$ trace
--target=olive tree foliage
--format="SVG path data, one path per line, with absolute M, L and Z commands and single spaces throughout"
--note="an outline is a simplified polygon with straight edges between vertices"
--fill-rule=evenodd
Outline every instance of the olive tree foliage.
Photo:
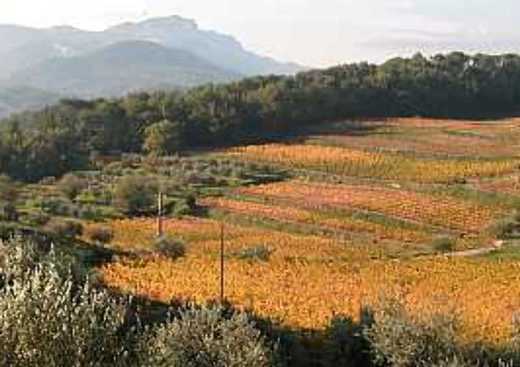
M 441 314 L 414 316 L 408 313 L 404 305 L 397 300 L 388 300 L 375 315 L 375 322 L 363 332 L 370 344 L 376 365 L 400 367 L 439 366 L 471 366 L 470 362 L 465 359 L 465 355 L 457 340 L 459 322 L 455 317 Z
M 114 192 L 114 202 L 115 206 L 127 215 L 134 215 L 147 214 L 154 210 L 158 189 L 158 184 L 154 178 L 142 176 L 132 175 L 122 177 L 116 185 Z
M 0 175 L 0 201 L 4 201 L 9 202 L 14 201 L 17 195 L 17 188 L 16 186 L 8 176 L 4 175 Z
M 88 187 L 87 182 L 83 179 L 75 175 L 71 174 L 67 174 L 62 177 L 58 183 L 57 187 L 68 199 L 73 200 L 85 189 Z
M 96 290 L 87 282 L 78 285 L 74 280 L 71 272 L 59 264 L 53 251 L 48 255 L 43 255 L 18 239 L 0 245 L 2 255 L 0 269 L 3 281 L 0 293 L 0 366 L 118 366 L 127 365 L 127 345 L 132 345 L 124 340 L 132 334 L 123 332 L 126 310 L 125 302 L 114 301 L 106 292 Z
M 152 367 L 166 366 L 171 367 L 267 367 L 278 366 L 274 350 L 254 326 L 247 315 L 243 313 L 227 311 L 219 306 L 213 307 L 189 308 L 182 311 L 179 317 L 149 333 L 148 337 L 143 340 L 141 347 L 142 365 Z
M 11 221 L 16 221 L 18 216 L 15 204 L 18 194 L 18 188 L 16 184 L 6 175 L 0 175 L 0 220 Z
M 145 133 L 145 138 L 143 146 L 143 150 L 153 156 L 163 156 L 172 154 L 178 152 L 182 145 L 182 134 L 181 132 L 182 124 L 178 122 L 172 122 L 168 120 L 163 120 L 153 124 L 146 128 Z

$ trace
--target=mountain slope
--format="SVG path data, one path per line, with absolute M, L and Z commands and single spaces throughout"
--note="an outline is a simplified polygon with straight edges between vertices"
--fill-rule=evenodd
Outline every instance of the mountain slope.
M 9 80 L 10 84 L 15 84 L 19 81 L 23 81 L 28 85 L 62 94 L 82 97 L 113 96 L 121 95 L 132 91 L 158 88 L 189 87 L 210 82 L 225 82 L 240 78 L 239 74 L 223 70 L 196 56 L 182 50 L 167 48 L 156 43 L 144 41 L 124 41 L 108 46 L 85 55 L 69 57 L 54 57 L 36 65 L 14 73 Z
M 249 76 L 271 74 L 291 74 L 304 69 L 295 63 L 281 63 L 270 58 L 257 55 L 244 49 L 240 43 L 232 37 L 214 32 L 199 29 L 195 21 L 175 16 L 161 18 L 156 18 L 137 23 L 127 23 L 110 28 L 104 32 L 113 37 L 132 38 L 144 40 L 151 40 L 169 47 L 184 49 L 225 69 L 232 70 L 241 74 Z
M 0 79 L 5 79 L 16 72 L 53 58 L 65 58 L 85 55 L 115 43 L 129 41 L 150 41 L 164 46 L 189 52 L 223 69 L 246 76 L 269 74 L 290 74 L 303 70 L 301 66 L 289 63 L 281 63 L 269 58 L 257 55 L 244 49 L 240 43 L 232 37 L 214 32 L 199 29 L 194 21 L 175 16 L 161 18 L 156 18 L 136 23 L 125 23 L 100 32 L 86 31 L 66 26 L 55 27 L 44 29 L 37 29 L 15 26 L 0 26 Z
M 189 87 L 210 82 L 225 82 L 247 76 L 271 74 L 292 74 L 304 69 L 299 65 L 281 62 L 246 51 L 237 40 L 230 36 L 200 29 L 194 21 L 175 16 L 150 19 L 142 22 L 121 24 L 99 32 L 87 31 L 67 26 L 63 26 L 40 29 L 11 25 L 0 25 L 0 91 L 4 97 L 0 102 L 0 116 L 26 108 L 39 107 L 45 102 L 56 98 L 57 94 L 66 97 L 96 97 L 120 95 L 131 91 L 178 87 Z M 6 102 L 5 98 L 16 99 L 16 103 Z

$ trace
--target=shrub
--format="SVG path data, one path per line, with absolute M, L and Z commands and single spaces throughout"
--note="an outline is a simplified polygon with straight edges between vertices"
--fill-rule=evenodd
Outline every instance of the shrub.
M 188 195 L 187 197 L 179 200 L 175 202 L 171 211 L 171 214 L 178 217 L 189 215 L 193 215 L 197 208 L 196 201 L 195 197 L 192 195 Z
M 121 176 L 123 172 L 123 166 L 121 162 L 112 162 L 103 167 L 103 173 L 110 176 Z
M 151 366 L 186 367 L 223 367 L 227 366 L 244 367 L 271 367 L 277 365 L 274 352 L 260 332 L 255 328 L 246 314 L 235 312 L 230 313 L 220 307 L 206 308 L 201 309 L 189 308 L 181 312 L 179 317 L 153 331 L 150 335 L 141 345 L 143 364 Z
M 518 210 L 514 210 L 511 214 L 510 219 L 515 222 L 520 223 L 520 210 L 516 209 Z
M 6 201 L 7 202 L 11 202 L 15 200 L 18 193 L 17 187 L 16 186 L 8 176 L 4 175 L 0 175 L 0 200 Z
M 452 252 L 455 248 L 455 241 L 454 239 L 450 237 L 443 236 L 435 239 L 432 243 L 433 248 L 437 251 L 440 252 L 446 253 L 447 252 Z
M 164 236 L 157 239 L 154 244 L 154 250 L 164 256 L 174 260 L 184 256 L 186 252 L 186 247 L 184 243 L 180 240 L 169 237 Z
M 245 260 L 256 261 L 254 260 L 268 262 L 272 252 L 267 246 L 263 245 L 253 247 L 244 249 L 236 253 L 235 255 L 238 259 Z
M 7 221 L 18 221 L 19 216 L 16 208 L 14 204 L 10 202 L 7 203 L 1 204 L 0 205 L 0 220 Z
M 50 221 L 51 217 L 48 215 L 40 211 L 36 211 L 28 214 L 27 219 L 28 223 L 35 226 L 42 226 L 46 224 Z
M 63 220 L 55 218 L 52 218 L 43 228 L 48 234 L 57 239 L 61 239 L 63 238 L 67 239 L 71 239 L 82 235 L 83 231 L 83 226 L 78 222 L 70 220 Z
M 18 195 L 18 189 L 8 176 L 0 175 L 0 220 L 9 221 L 18 221 L 18 213 L 15 205 L 16 199 Z
M 141 176 L 124 176 L 117 184 L 114 193 L 114 203 L 117 208 L 129 215 L 150 214 L 155 206 L 157 191 L 157 182 L 149 177 Z
M 92 241 L 104 244 L 108 244 L 113 240 L 114 236 L 113 230 L 111 228 L 102 226 L 97 226 L 90 229 L 89 233 L 89 237 Z
M 11 224 L 3 222 L 0 221 L 0 240 L 7 240 L 14 236 L 16 233 L 16 228 Z
M 53 215 L 60 216 L 75 216 L 79 211 L 79 207 L 71 202 L 67 199 L 63 198 L 51 197 L 53 198 L 46 198 L 41 201 L 40 206 L 42 210 L 46 213 Z
M 458 322 L 454 316 L 438 315 L 424 315 L 420 318 L 409 315 L 402 304 L 394 300 L 385 304 L 380 311 L 375 314 L 375 322 L 364 333 L 366 338 L 370 341 L 375 363 L 378 365 L 402 367 L 433 366 L 449 366 L 451 362 L 456 361 L 463 363 L 464 359 L 456 340 Z
M 487 232 L 494 237 L 498 239 L 509 239 L 514 233 L 519 226 L 519 225 L 516 221 L 511 218 L 502 219 L 497 221 L 493 223 L 488 227 Z
M 11 244 L 11 251 L 6 252 L 0 269 L 3 274 L 9 273 L 13 275 L 0 291 L 0 324 L 2 328 L 0 335 L 0 365 L 17 367 L 26 366 L 99 366 L 106 365 L 123 366 L 127 361 L 127 345 L 131 345 L 131 332 L 123 332 L 126 310 L 126 303 L 113 300 L 104 292 L 94 290 L 89 284 L 77 288 L 71 277 L 63 277 L 55 266 L 56 261 L 51 259 L 38 263 L 27 263 L 26 259 L 34 257 L 28 247 Z
M 346 317 L 336 316 L 331 322 L 325 333 L 326 341 L 324 358 L 325 366 L 348 366 L 352 365 L 359 366 L 370 366 L 369 355 L 370 346 L 363 333 L 364 329 L 371 326 L 373 321 L 371 312 L 367 309 L 362 309 L 359 323 L 354 322 L 351 317 Z
M 84 179 L 78 177 L 72 174 L 67 174 L 61 178 L 57 185 L 58 190 L 65 195 L 68 199 L 73 200 L 88 186 Z
M 105 218 L 103 209 L 97 206 L 91 205 L 88 205 L 84 206 L 80 206 L 76 208 L 75 209 L 72 214 L 77 218 L 79 219 L 83 219 L 89 221 L 94 221 L 96 222 L 101 221 Z

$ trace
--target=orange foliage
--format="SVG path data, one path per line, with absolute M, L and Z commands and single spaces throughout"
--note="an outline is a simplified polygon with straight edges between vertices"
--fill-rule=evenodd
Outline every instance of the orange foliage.
M 230 259 L 226 264 L 226 296 L 236 307 L 249 308 L 264 316 L 278 319 L 285 325 L 301 328 L 319 329 L 324 327 L 335 314 L 357 315 L 362 304 L 375 304 L 382 293 L 403 295 L 410 310 L 418 311 L 435 306 L 437 310 L 456 311 L 461 314 L 465 338 L 493 343 L 499 343 L 508 337 L 514 312 L 520 308 L 520 265 L 515 263 L 479 262 L 462 259 L 454 260 L 434 259 L 405 262 L 356 261 L 336 262 L 288 262 L 280 258 L 265 262 L 248 262 Z M 109 285 L 126 291 L 164 301 L 174 298 L 188 299 L 203 302 L 218 297 L 219 287 L 218 259 L 210 256 L 190 256 L 175 262 L 164 259 L 156 259 L 146 262 L 122 262 L 106 266 L 102 269 L 105 282 Z
M 410 191 L 363 185 L 340 185 L 320 183 L 306 183 L 298 181 L 292 181 L 239 189 L 242 194 L 255 195 L 289 201 L 311 208 L 329 207 L 344 208 L 357 208 L 385 214 L 413 221 L 417 221 L 441 227 L 478 232 L 500 213 L 499 210 L 446 196 L 423 194 Z
M 494 177 L 514 171 L 520 161 L 515 159 L 487 160 L 451 159 L 447 160 L 414 158 L 405 155 L 355 150 L 344 147 L 296 144 L 292 145 L 274 144 L 234 148 L 229 151 L 228 155 L 254 161 L 262 161 L 292 168 L 311 169 L 349 176 L 430 183 L 441 182 L 448 182 L 459 179 L 474 177 Z
M 375 239 L 380 240 L 393 240 L 402 241 L 408 243 L 425 243 L 432 240 L 432 234 L 415 230 L 406 229 L 393 225 L 386 225 L 372 222 L 350 216 L 334 217 L 328 216 L 318 211 L 313 211 L 276 205 L 271 203 L 267 204 L 234 200 L 222 198 L 212 198 L 201 201 L 201 204 L 214 208 L 248 216 L 259 217 L 271 219 L 284 222 L 293 222 L 316 226 L 329 230 L 336 230 L 369 234 Z

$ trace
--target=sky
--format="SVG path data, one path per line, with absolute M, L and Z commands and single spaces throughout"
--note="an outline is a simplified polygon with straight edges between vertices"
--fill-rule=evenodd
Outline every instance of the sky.
M 112 25 L 127 21 L 137 21 L 152 17 L 176 15 L 196 20 L 200 28 L 216 31 L 234 36 L 249 50 L 284 61 L 293 61 L 307 66 L 320 67 L 356 61 L 380 62 L 393 56 L 408 56 L 417 52 L 428 54 L 458 50 L 470 52 L 520 52 L 520 29 L 517 25 L 520 8 L 520 0 L 87 0 L 0 0 L 0 23 L 42 27 L 61 25 L 70 25 L 87 30 L 102 30 Z

